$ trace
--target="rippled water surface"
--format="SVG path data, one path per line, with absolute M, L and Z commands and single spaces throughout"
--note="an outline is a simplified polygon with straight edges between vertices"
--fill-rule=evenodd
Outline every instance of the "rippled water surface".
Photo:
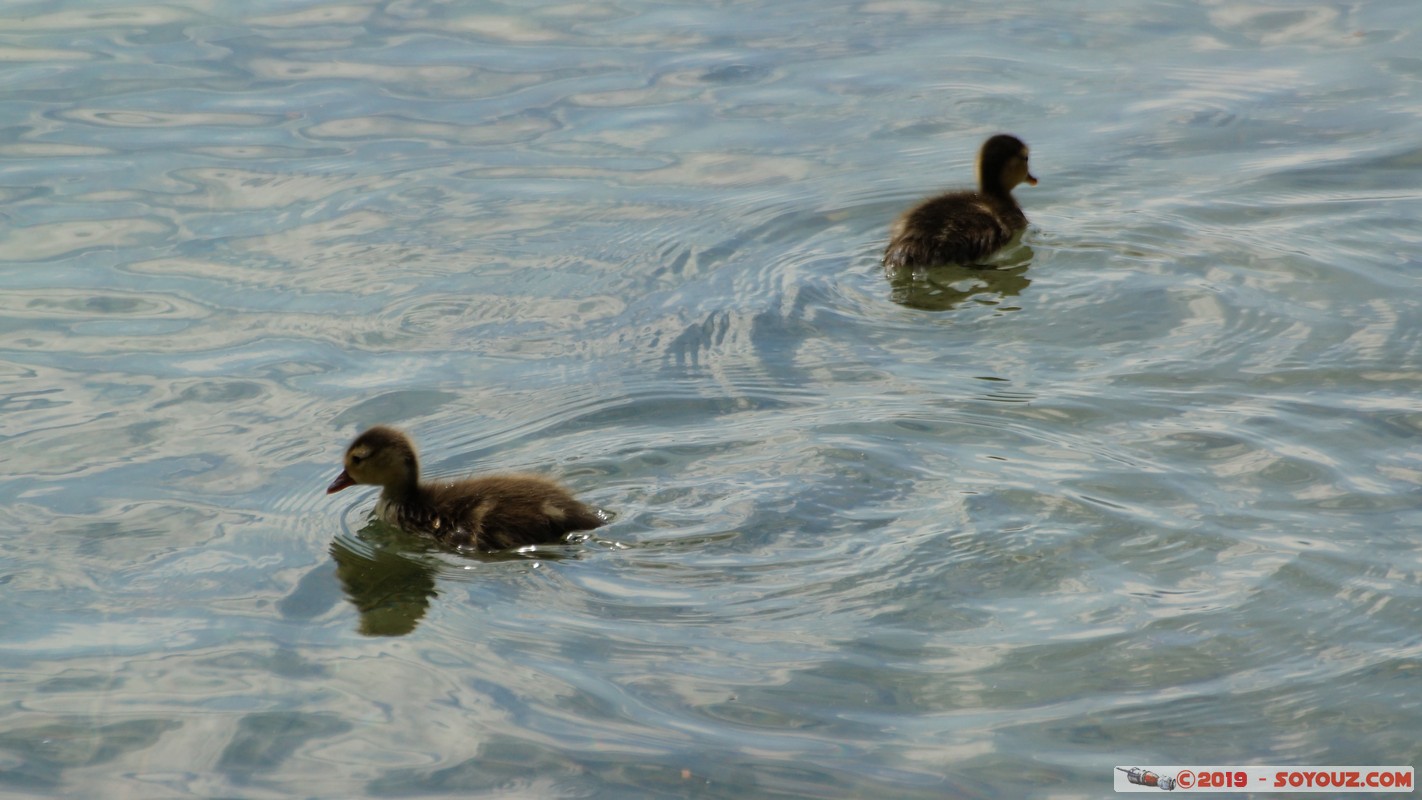
M 0 795 L 42 797 L 1090 798 L 1107 795 L 1118 764 L 1422 764 L 1422 462 L 1422 249 L 1422 7 L 1414 2 L 851 2 L 178 2 L 13 2 L 0 6 L 0 549 Z M 616 518 L 588 541 L 476 559 L 442 551 L 369 521 L 370 490 L 324 495 L 350 437 L 375 422 L 409 429 L 432 475 L 529 468 L 559 478 Z M 918 197 L 969 180 L 977 143 L 997 130 L 1025 138 L 1041 185 L 1017 191 L 1033 226 L 994 271 L 945 268 L 887 280 L 877 266 L 891 218 Z

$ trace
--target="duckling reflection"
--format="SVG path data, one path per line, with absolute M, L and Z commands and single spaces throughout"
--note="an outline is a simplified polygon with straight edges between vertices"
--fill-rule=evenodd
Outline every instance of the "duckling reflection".
M 345 536 L 334 538 L 329 550 L 336 564 L 336 575 L 350 601 L 360 614 L 359 632 L 368 636 L 399 636 L 413 631 L 428 609 L 432 598 L 438 595 L 436 586 L 437 560 L 420 557 L 422 548 L 411 542 L 397 543 L 397 536 L 381 535 L 382 524 L 373 523 L 359 533 L 359 541 L 349 541 Z
M 957 266 L 947 266 L 923 269 L 899 268 L 886 271 L 891 288 L 890 299 L 895 303 L 918 310 L 937 311 L 951 310 L 970 300 L 985 304 L 996 304 L 1003 298 L 1017 296 L 1032 283 L 1025 275 L 1029 266 L 1025 262 L 1010 267 L 991 269 Z
M 439 596 L 438 582 L 443 571 L 448 577 L 459 573 L 458 561 L 489 564 L 513 561 L 556 561 L 573 555 L 551 547 L 525 548 L 497 553 L 466 553 L 456 556 L 445 552 L 439 544 L 425 537 L 404 532 L 378 519 L 373 519 L 353 536 L 337 536 L 330 545 L 330 553 L 336 564 L 336 575 L 348 599 L 360 614 L 359 632 L 368 636 L 400 636 L 412 632 L 428 610 L 433 599 Z
M 954 191 L 925 200 L 900 216 L 893 225 L 882 263 L 888 269 L 979 264 L 1012 242 L 1026 228 L 1027 220 L 1011 191 L 1022 182 L 1035 186 L 1038 181 L 1028 170 L 1029 150 L 1020 139 L 1005 133 L 988 138 L 980 149 L 977 164 L 979 186 L 977 190 Z

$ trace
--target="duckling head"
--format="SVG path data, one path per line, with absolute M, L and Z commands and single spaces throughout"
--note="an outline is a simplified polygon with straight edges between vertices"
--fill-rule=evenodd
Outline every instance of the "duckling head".
M 405 434 L 390 427 L 378 426 L 366 431 L 356 438 L 345 453 L 343 470 L 328 487 L 327 494 L 334 493 L 356 484 L 378 485 L 390 492 L 401 493 L 417 484 L 419 475 L 418 459 L 412 444 Z
M 1022 182 L 1035 186 L 1038 182 L 1028 169 L 1029 149 L 1019 138 L 1007 134 L 999 134 L 991 137 L 982 145 L 978 160 L 978 169 L 981 191 L 985 194 L 1006 194 Z

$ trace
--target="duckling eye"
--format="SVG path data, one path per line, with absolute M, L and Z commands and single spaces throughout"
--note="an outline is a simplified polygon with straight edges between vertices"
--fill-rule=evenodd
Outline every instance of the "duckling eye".
M 356 454 L 351 454 L 351 460 L 352 464 L 358 465 L 363 461 L 364 457 L 360 455 Z

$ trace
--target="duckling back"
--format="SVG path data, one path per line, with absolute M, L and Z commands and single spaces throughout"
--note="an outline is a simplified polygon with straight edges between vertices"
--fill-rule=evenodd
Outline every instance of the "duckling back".
M 901 215 L 891 229 L 890 241 L 883 259 L 884 266 L 891 269 L 952 264 L 970 265 L 980 263 L 1005 246 L 1027 225 L 1026 216 L 1016 204 L 971 191 L 944 194 L 925 201 Z
M 501 550 L 533 544 L 560 542 L 568 533 L 599 528 L 605 521 L 595 510 L 575 498 L 566 488 L 551 480 L 536 475 L 510 474 L 423 485 L 412 495 L 396 499 L 383 496 L 376 514 L 389 523 L 406 530 L 424 533 L 452 546 L 488 551 Z

